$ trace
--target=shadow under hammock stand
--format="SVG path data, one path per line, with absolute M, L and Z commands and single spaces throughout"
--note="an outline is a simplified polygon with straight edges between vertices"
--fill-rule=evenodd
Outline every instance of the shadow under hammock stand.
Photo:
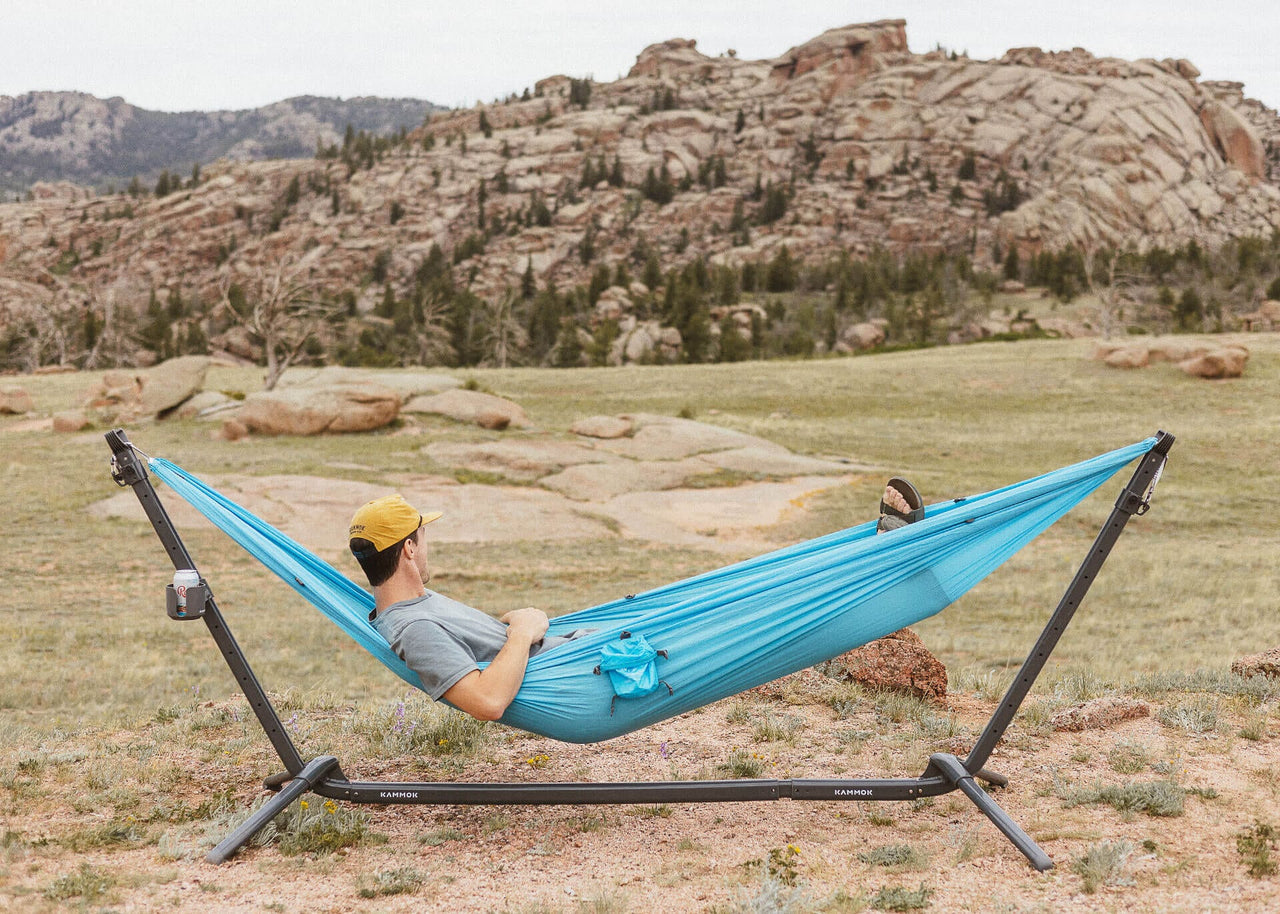
M 1005 787 L 1008 778 L 984 768 L 1131 516 L 1145 514 L 1175 436 L 1160 431 L 1124 488 L 1071 582 L 996 710 L 965 759 L 949 753 L 934 753 L 920 777 L 872 779 L 752 779 L 652 782 L 481 783 L 361 781 L 347 779 L 334 756 L 320 756 L 304 761 L 230 631 L 204 579 L 187 593 L 187 610 L 178 610 L 172 585 L 167 585 L 169 617 L 181 620 L 203 619 L 285 769 L 263 782 L 275 795 L 207 854 L 206 862 L 224 863 L 297 797 L 309 791 L 325 798 L 368 804 L 490 805 L 592 805 L 762 801 L 783 799 L 827 801 L 902 801 L 942 795 L 960 789 L 1039 871 L 1051 869 L 1054 862 L 976 781 Z M 115 429 L 105 435 L 112 452 L 111 474 L 120 487 L 132 487 L 176 569 L 197 568 L 150 481 L 145 465 L 122 429 Z

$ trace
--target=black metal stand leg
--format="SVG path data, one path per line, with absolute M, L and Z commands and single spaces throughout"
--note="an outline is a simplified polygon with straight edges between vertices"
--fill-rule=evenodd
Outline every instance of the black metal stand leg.
M 1007 787 L 1009 780 L 1007 776 L 983 768 L 975 773 L 975 777 L 979 778 L 996 787 Z
M 939 773 L 957 786 L 1024 855 L 1035 869 L 1042 872 L 1054 867 L 1052 860 L 1020 826 L 974 781 L 974 777 L 954 754 L 937 753 L 930 757 L 930 769 Z
M 319 756 L 306 764 L 302 771 L 285 785 L 280 791 L 214 848 L 205 858 L 206 862 L 217 864 L 223 863 L 231 857 L 269 822 L 279 814 L 296 798 L 307 791 L 338 767 L 338 760 L 332 756 Z

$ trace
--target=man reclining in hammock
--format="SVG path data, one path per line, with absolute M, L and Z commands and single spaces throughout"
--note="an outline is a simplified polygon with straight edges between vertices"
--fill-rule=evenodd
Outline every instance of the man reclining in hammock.
M 499 720 L 519 690 L 529 657 L 563 644 L 592 630 L 580 629 L 563 636 L 547 636 L 548 616 L 534 606 L 513 610 L 499 619 L 425 588 L 431 576 L 423 527 L 442 516 L 440 512 L 421 513 L 396 494 L 368 502 L 354 514 L 349 529 L 349 545 L 373 589 L 375 607 L 368 618 L 391 647 L 421 679 L 425 691 L 435 700 L 442 700 L 480 720 Z M 877 533 L 900 527 L 924 516 L 919 494 L 907 481 L 894 477 L 885 488 Z

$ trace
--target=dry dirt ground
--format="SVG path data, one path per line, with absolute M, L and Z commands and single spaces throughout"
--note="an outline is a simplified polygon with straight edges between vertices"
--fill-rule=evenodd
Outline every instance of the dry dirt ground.
M 201 863 L 204 852 L 262 795 L 261 779 L 279 770 L 242 699 L 164 708 L 152 723 L 81 731 L 0 747 L 0 770 L 7 799 L 0 850 L 0 908 L 16 910 L 231 911 L 722 912 L 903 910 L 962 911 L 1277 911 L 1277 875 L 1250 875 L 1249 865 L 1276 859 L 1273 827 L 1280 823 L 1280 760 L 1273 688 L 1260 706 L 1231 691 L 1173 687 L 1146 695 L 1151 715 L 1077 733 L 1055 732 L 1049 715 L 1092 696 L 1039 687 L 988 765 L 1011 779 L 993 794 L 1057 862 L 1053 871 L 1037 874 L 962 794 L 911 803 L 801 802 L 581 807 L 331 807 L 308 797 L 311 813 L 362 826 L 365 838 L 347 847 L 290 854 L 278 842 L 247 849 L 224 867 Z M 380 745 L 368 731 L 369 707 L 348 708 L 316 696 L 285 697 L 282 712 L 307 756 L 334 752 L 351 778 L 470 781 L 636 781 L 731 777 L 757 767 L 762 778 L 917 776 L 933 751 L 965 752 L 1001 696 L 991 683 L 958 684 L 942 706 L 859 693 L 808 670 L 786 681 L 596 746 L 569 746 L 492 725 L 468 752 Z M 416 502 L 444 507 L 451 517 L 432 532 L 447 542 L 477 542 L 605 535 L 741 550 L 768 545 L 767 530 L 804 512 L 808 497 L 849 480 L 855 466 L 791 463 L 785 452 L 752 453 L 749 441 L 705 442 L 699 429 L 686 428 L 688 447 L 671 449 L 668 428 L 659 451 L 639 453 L 634 438 L 618 445 L 591 445 L 592 460 L 541 445 L 435 453 L 435 463 L 501 477 L 491 485 L 437 475 L 405 476 L 401 489 Z M 385 489 L 317 476 L 224 476 L 211 479 L 219 488 L 325 555 L 334 555 L 350 506 Z M 93 507 L 100 516 L 138 516 L 136 498 L 124 492 Z M 1149 787 L 1169 801 L 1155 815 L 1138 801 Z M 576 470 L 574 492 L 592 497 L 568 498 L 554 480 Z M 408 714 L 437 719 L 440 713 L 412 699 Z M 195 520 L 170 498 L 180 529 Z M 1239 840 L 1263 833 L 1250 856 Z M 696 488 L 707 477 L 730 488 Z
M 92 910 L 259 911 L 854 911 L 882 905 L 894 888 L 922 895 L 934 911 L 1276 911 L 1276 879 L 1249 876 L 1236 837 L 1255 823 L 1280 821 L 1274 736 L 1240 738 L 1241 719 L 1222 714 L 1214 733 L 1198 735 L 1149 717 L 1079 733 L 1056 733 L 1023 717 L 989 765 L 1011 779 L 995 796 L 1056 861 L 1054 870 L 1037 874 L 960 793 L 913 803 L 799 802 L 592 807 L 363 807 L 373 840 L 339 851 L 286 856 L 277 845 L 249 848 L 223 867 L 199 862 L 218 829 L 202 824 L 156 826 L 104 848 L 85 837 L 121 819 L 103 808 L 85 809 L 77 790 L 49 791 L 20 815 L 6 817 L 4 895 L 14 910 L 54 909 L 63 903 Z M 493 726 L 483 748 L 469 758 L 418 756 L 346 758 L 348 777 L 491 781 L 624 780 L 719 777 L 735 749 L 759 762 L 764 777 L 915 775 L 930 751 L 961 750 L 980 728 L 995 702 L 968 692 L 935 707 L 867 699 L 843 719 L 831 707 L 828 681 L 812 673 L 600 745 L 573 747 Z M 274 768 L 260 739 L 232 754 L 164 745 L 165 727 L 208 723 L 209 708 L 194 704 L 171 720 L 109 737 L 121 750 L 158 743 L 137 777 L 169 775 L 165 798 L 171 809 L 193 808 L 230 787 L 230 806 L 242 810 L 262 793 L 256 783 Z M 1183 812 L 1167 817 L 1070 800 L 1082 788 L 1158 781 L 1176 783 L 1183 792 Z M 45 787 L 112 781 L 82 737 L 47 749 L 45 765 L 28 767 L 28 778 Z M 1107 841 L 1122 848 L 1121 862 L 1091 894 L 1075 863 Z M 210 745 L 232 744 L 247 710 L 240 699 L 215 708 L 228 729 L 203 731 Z M 102 894 L 51 900 L 80 873 L 106 877 Z M 366 898 L 380 873 L 390 883 L 396 873 L 411 875 L 410 892 Z M 303 720 L 338 720 L 347 708 L 302 713 Z M 763 721 L 773 722 L 774 739 L 761 739 Z

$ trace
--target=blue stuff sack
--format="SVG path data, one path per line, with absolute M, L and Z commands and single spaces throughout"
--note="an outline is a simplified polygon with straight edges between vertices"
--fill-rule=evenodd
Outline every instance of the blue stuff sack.
M 624 631 L 618 641 L 607 644 L 602 649 L 600 662 L 594 673 L 607 673 L 616 698 L 636 698 L 651 694 L 661 684 L 667 686 L 669 693 L 673 693 L 671 686 L 659 678 L 657 667 L 657 657 L 667 658 L 666 652 L 655 650 L 642 635 L 635 635 Z M 611 714 L 614 705 L 611 700 Z

